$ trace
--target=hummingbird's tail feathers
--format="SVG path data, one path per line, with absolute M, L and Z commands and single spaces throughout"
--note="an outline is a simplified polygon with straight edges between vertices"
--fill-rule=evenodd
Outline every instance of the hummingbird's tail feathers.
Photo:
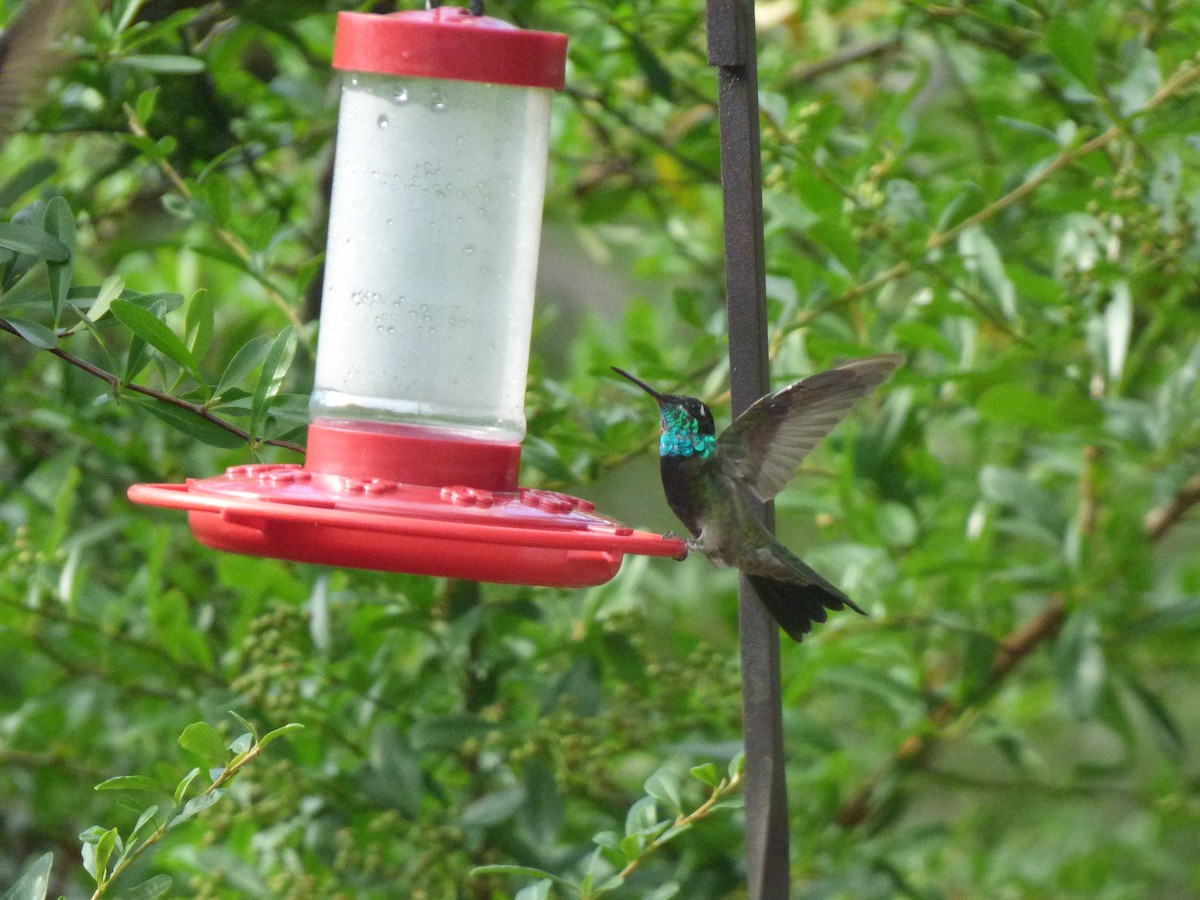
M 810 569 L 807 570 L 815 578 L 808 582 L 789 582 L 758 575 L 747 575 L 748 580 L 763 603 L 789 637 L 798 642 L 811 630 L 814 622 L 824 623 L 827 619 L 827 611 L 837 611 L 848 607 L 861 614 L 867 614 L 839 590 L 831 585 Z

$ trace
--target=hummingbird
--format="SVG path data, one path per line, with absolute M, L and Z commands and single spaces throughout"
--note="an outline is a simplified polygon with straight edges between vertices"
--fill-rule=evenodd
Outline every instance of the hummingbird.
M 889 378 L 905 359 L 901 354 L 889 354 L 855 359 L 792 384 L 756 401 L 717 436 L 712 411 L 699 398 L 663 393 L 618 367 L 614 371 L 652 396 L 659 406 L 661 429 L 659 448 L 661 477 L 668 505 L 692 536 L 687 549 L 702 552 L 716 565 L 737 567 L 746 576 L 768 610 L 791 639 L 799 642 L 815 622 L 826 622 L 828 612 L 848 607 L 865 616 L 861 608 L 784 546 L 758 519 L 757 506 L 775 497 L 791 479 L 804 457 L 844 418 L 853 404 Z

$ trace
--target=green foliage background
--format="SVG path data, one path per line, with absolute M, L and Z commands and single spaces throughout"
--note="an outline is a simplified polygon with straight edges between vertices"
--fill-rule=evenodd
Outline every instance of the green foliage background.
M 146 897 L 595 897 L 606 878 L 637 862 L 613 897 L 744 897 L 741 813 L 717 808 L 651 854 L 646 831 L 700 806 L 741 743 L 734 579 L 703 562 L 629 560 L 610 585 L 572 593 L 337 570 L 217 554 L 193 542 L 180 515 L 131 507 L 128 484 L 209 475 L 238 462 L 299 458 L 262 440 L 302 441 L 335 107 L 328 57 L 337 2 L 118 3 L 82 17 L 68 64 L 23 131 L 0 150 L 1 219 L 0 286 L 0 654 L 0 886 L 53 852 L 51 889 L 74 898 L 96 890 L 79 854 L 111 827 L 128 836 L 146 798 L 93 785 L 134 773 L 167 783 L 251 746 L 229 709 L 266 731 L 293 721 L 306 726 L 265 750 L 213 805 L 175 827 L 102 894 L 147 882 Z M 1200 320 L 1196 92 L 1200 7 L 1166 3 L 769 0 L 758 9 L 773 374 L 780 385 L 852 355 L 900 350 L 909 364 L 820 449 L 778 503 L 779 531 L 872 614 L 841 615 L 783 654 L 793 879 L 798 897 L 1198 897 L 1200 703 L 1194 662 L 1200 647 L 1200 527 L 1188 510 L 1200 496 Z M 523 482 L 589 495 L 634 525 L 672 528 L 655 483 L 653 407 L 606 375 L 610 364 L 727 407 L 714 72 L 706 66 L 701 3 L 518 1 L 488 10 L 523 25 L 571 34 L 569 85 L 556 103 Z M 489 864 L 537 867 L 563 883 L 471 869 Z M 216 744 L 175 738 L 199 719 L 218 729 Z M 159 393 L 257 436 L 247 443 Z M 47 347 L 111 374 L 108 383 Z

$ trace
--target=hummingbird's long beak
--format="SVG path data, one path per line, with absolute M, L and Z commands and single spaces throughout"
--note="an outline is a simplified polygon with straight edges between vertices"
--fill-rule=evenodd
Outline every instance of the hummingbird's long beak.
M 636 385 L 652 396 L 659 403 L 663 402 L 664 398 L 662 394 L 638 378 L 619 368 L 614 366 L 612 368 L 615 372 Z

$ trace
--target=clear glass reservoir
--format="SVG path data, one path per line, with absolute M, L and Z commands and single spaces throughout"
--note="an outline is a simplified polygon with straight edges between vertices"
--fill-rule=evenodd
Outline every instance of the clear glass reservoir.
M 551 89 L 546 87 L 350 70 L 343 74 L 315 383 L 310 408 L 314 419 L 379 422 L 447 429 L 462 437 L 519 443 L 525 432 L 524 402 L 546 166 Z M 466 11 L 444 8 L 407 17 L 456 15 L 444 38 L 454 46 L 462 27 L 496 20 L 465 18 Z M 471 33 L 529 34 L 500 23 Z M 398 49 L 393 41 L 386 49 L 400 57 L 423 51 Z

